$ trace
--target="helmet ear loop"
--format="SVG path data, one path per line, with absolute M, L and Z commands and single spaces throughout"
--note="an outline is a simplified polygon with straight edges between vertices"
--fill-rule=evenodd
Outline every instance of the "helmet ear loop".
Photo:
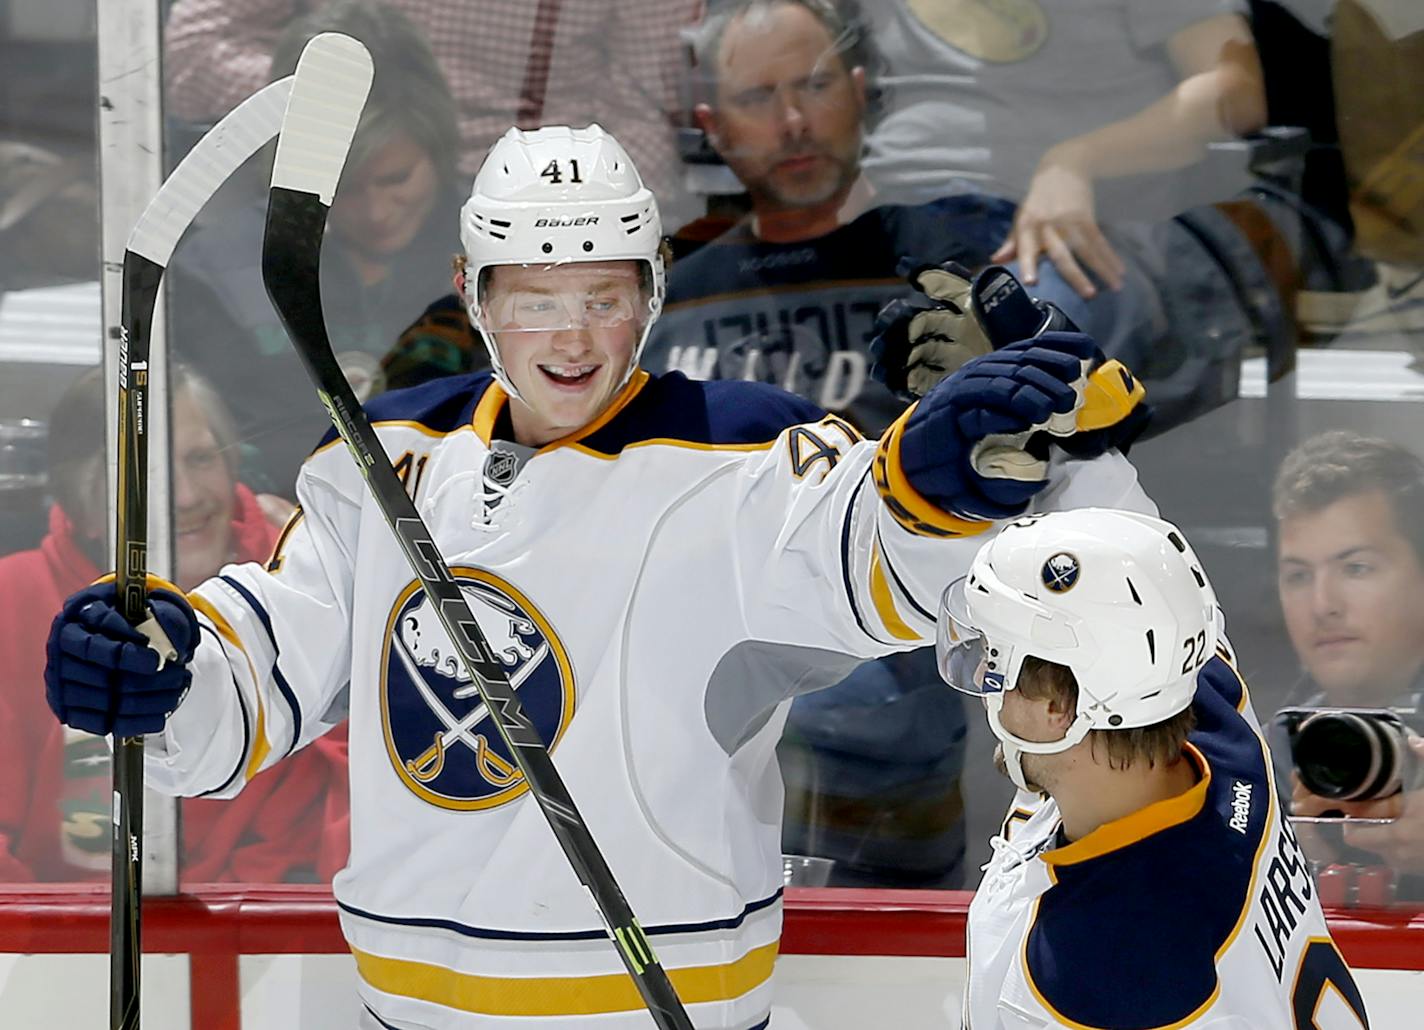
M 486 325 L 481 313 L 477 295 L 478 275 L 471 277 L 462 267 L 463 299 L 468 318 L 480 336 L 491 363 L 491 369 L 496 380 L 510 398 L 516 400 L 523 400 L 508 374 L 498 351 L 498 345 L 493 333 Z
M 649 340 L 652 329 L 661 312 L 664 300 L 665 281 L 662 272 L 662 261 L 661 256 L 653 267 L 653 278 L 654 286 L 652 294 L 647 301 L 648 314 L 640 335 L 639 341 L 633 353 L 618 389 L 626 385 L 640 366 L 641 357 Z
M 1012 745 L 1024 753 L 1045 755 L 1061 753 L 1081 742 L 1092 728 L 1088 719 L 1079 712 L 1067 729 L 1063 737 L 1053 741 L 1042 742 L 1026 740 L 1013 733 L 1002 724 L 1000 717 L 1004 693 L 985 694 L 986 709 L 991 730 L 1001 743 Z

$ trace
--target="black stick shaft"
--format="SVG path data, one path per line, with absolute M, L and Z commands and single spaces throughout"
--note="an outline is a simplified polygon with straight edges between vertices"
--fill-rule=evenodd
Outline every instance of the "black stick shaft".
M 147 619 L 148 430 L 150 419 L 148 381 L 151 326 L 163 267 L 129 250 L 124 258 L 118 377 L 119 414 L 116 549 L 116 583 L 122 614 L 134 626 Z M 110 945 L 110 1030 L 138 1030 L 140 1023 L 141 908 L 143 829 L 143 737 L 116 738 L 113 759 L 113 820 Z
M 524 711 L 502 665 L 486 641 L 473 614 L 334 357 L 322 316 L 319 286 L 319 256 L 328 208 L 313 194 L 274 186 L 270 192 L 263 260 L 264 281 L 281 318 L 338 431 L 356 461 L 376 501 L 462 659 L 576 875 L 591 894 L 611 938 L 657 1026 L 663 1030 L 693 1030 L 692 1023 L 554 765 L 544 741 Z

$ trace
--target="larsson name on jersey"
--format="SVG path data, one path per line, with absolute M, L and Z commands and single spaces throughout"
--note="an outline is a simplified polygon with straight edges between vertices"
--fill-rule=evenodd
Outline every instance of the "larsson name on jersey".
M 1288 821 L 1283 819 L 1279 826 L 1253 913 L 1253 933 L 1274 971 L 1278 981 L 1282 978 L 1291 939 L 1307 911 L 1307 904 L 1313 896 L 1313 886 L 1308 862 Z
M 528 789 L 511 753 L 418 580 L 402 589 L 388 616 L 383 648 L 381 682 L 382 716 L 388 755 L 399 778 L 414 795 L 431 804 L 448 810 L 467 811 L 494 808 L 522 795 Z M 574 713 L 576 693 L 571 664 L 562 641 L 548 620 L 521 592 L 504 580 L 482 569 L 455 567 L 450 569 L 492 650 L 505 669 L 525 711 L 549 749 L 554 750 Z

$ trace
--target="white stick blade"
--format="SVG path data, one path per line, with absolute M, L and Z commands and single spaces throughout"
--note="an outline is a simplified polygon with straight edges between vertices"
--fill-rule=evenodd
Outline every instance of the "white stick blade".
M 330 206 L 373 78 L 372 60 L 362 43 L 340 33 L 325 33 L 315 36 L 305 47 L 298 63 L 294 84 L 282 125 L 270 185 L 317 195 L 324 205 Z
M 129 236 L 126 248 L 165 268 L 180 238 L 203 206 L 236 169 L 279 133 L 294 78 L 290 76 L 265 86 L 237 106 L 200 138 L 169 176 L 144 211 Z

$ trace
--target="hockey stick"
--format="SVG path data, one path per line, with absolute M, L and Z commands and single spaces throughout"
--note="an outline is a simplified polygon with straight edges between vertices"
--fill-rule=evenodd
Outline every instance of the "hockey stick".
M 277 134 L 292 80 L 290 76 L 267 86 L 238 106 L 201 138 L 167 178 L 130 232 L 123 257 L 118 365 L 118 425 L 116 549 L 116 587 L 123 616 L 148 636 L 166 660 L 177 656 L 149 611 L 147 600 L 148 389 L 151 328 L 162 275 L 180 237 L 212 194 L 243 162 Z M 110 1030 L 137 1030 L 139 1023 L 143 809 L 143 737 L 116 738 L 113 759 L 113 821 L 110 948 Z
M 691 1022 L 556 769 L 540 734 L 526 715 L 503 666 L 486 641 L 475 618 L 334 357 L 322 314 L 318 262 L 327 216 L 372 75 L 369 56 L 358 42 L 335 33 L 316 36 L 302 53 L 274 164 L 263 250 L 263 276 L 267 291 L 331 418 L 447 632 L 576 875 L 590 893 L 608 932 L 656 1025 L 663 1030 L 693 1030 Z

